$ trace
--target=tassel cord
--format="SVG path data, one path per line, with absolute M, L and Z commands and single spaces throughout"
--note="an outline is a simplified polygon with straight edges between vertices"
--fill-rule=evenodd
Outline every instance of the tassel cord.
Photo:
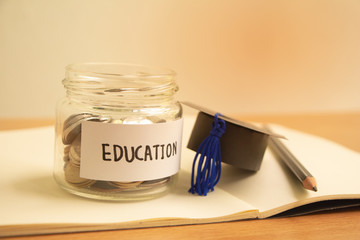
M 192 169 L 191 182 L 191 187 L 188 191 L 194 194 L 197 193 L 206 196 L 209 191 L 214 191 L 215 185 L 219 182 L 221 174 L 221 161 L 220 142 L 220 138 L 225 131 L 225 121 L 218 118 L 219 114 L 215 114 L 215 119 L 212 125 L 212 129 L 209 136 L 201 143 L 194 158 Z M 195 178 L 195 168 L 197 173 Z

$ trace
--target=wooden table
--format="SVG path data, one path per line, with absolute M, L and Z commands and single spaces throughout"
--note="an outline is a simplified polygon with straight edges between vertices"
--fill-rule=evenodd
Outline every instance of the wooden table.
M 351 208 L 351 209 L 331 211 L 303 216 L 286 218 L 279 218 L 260 220 L 248 220 L 224 223 L 169 227 L 125 230 L 92 232 L 48 235 L 44 236 L 32 236 L 13 238 L 11 239 L 107 239 L 134 239 L 139 240 L 144 239 L 148 240 L 155 239 L 200 239 L 204 240 L 211 239 L 253 239 L 324 239 L 328 240 L 335 239 L 360 239 L 360 208 Z M 324 137 L 344 145 L 353 150 L 360 152 L 360 112 L 358 113 L 318 114 L 296 115 L 252 116 L 236 116 L 244 121 L 269 122 L 276 123 L 306 132 Z M 25 128 L 27 127 L 44 126 L 53 124 L 54 120 L 38 119 L 0 119 L 0 130 Z

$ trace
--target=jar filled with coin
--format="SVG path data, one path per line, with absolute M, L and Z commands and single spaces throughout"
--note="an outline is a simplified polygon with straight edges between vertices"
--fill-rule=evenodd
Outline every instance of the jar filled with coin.
M 182 131 L 182 109 L 180 104 L 175 100 L 174 96 L 178 89 L 174 78 L 175 74 L 172 70 L 145 66 L 108 63 L 85 63 L 69 65 L 66 69 L 66 76 L 63 83 L 67 96 L 59 102 L 57 107 L 54 176 L 57 183 L 64 189 L 74 194 L 90 198 L 106 200 L 125 201 L 150 199 L 167 193 L 171 188 L 180 168 L 180 162 Z

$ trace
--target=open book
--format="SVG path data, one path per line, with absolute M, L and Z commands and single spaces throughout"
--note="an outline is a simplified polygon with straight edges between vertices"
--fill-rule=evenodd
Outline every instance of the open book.
M 259 172 L 245 171 L 223 164 L 222 177 L 214 192 L 210 192 L 206 197 L 189 194 L 191 167 L 195 153 L 185 147 L 196 116 L 185 116 L 184 135 L 182 151 L 182 164 L 176 189 L 163 197 L 147 201 L 135 202 L 108 202 L 91 200 L 72 195 L 62 190 L 57 186 L 52 177 L 53 160 L 54 130 L 50 127 L 0 132 L 0 187 L 1 191 L 0 204 L 0 236 L 7 236 L 101 230 L 194 224 L 272 217 L 272 216 L 302 214 L 323 209 L 360 205 L 360 154 L 327 140 L 276 125 L 271 125 L 273 130 L 287 137 L 285 143 L 288 147 L 316 178 L 318 183 L 318 192 L 307 191 L 286 167 L 274 157 L 267 149 Z

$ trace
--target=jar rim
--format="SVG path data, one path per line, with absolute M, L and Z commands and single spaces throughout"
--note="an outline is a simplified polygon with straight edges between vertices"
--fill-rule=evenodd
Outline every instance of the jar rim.
M 129 98 L 130 95 L 145 94 L 150 95 L 175 92 L 179 91 L 175 79 L 176 73 L 171 69 L 135 64 L 113 63 L 103 63 L 89 62 L 87 63 L 77 63 L 66 66 L 66 76 L 62 83 L 67 90 L 68 94 L 79 94 L 81 92 L 97 96 L 103 95 L 108 96 L 110 95 L 117 96 L 126 94 Z

